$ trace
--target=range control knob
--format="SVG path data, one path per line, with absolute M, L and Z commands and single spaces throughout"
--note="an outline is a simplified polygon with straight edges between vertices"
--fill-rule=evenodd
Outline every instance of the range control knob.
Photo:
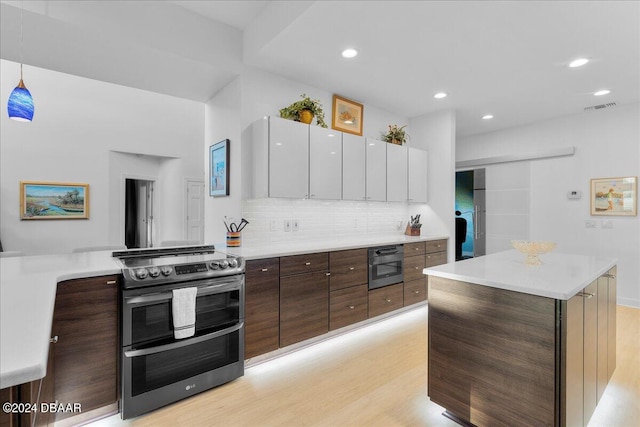
M 162 268 L 161 266 L 161 271 L 162 275 L 167 276 L 169 276 L 173 271 L 172 267 L 168 266 L 163 266 Z
M 148 270 L 149 275 L 153 278 L 155 278 L 159 276 L 160 274 L 160 269 L 157 267 L 150 267 Z
M 228 260 L 229 267 L 234 268 L 238 266 L 238 262 L 237 259 L 233 258 L 229 259 Z
M 147 269 L 143 268 L 140 268 L 135 270 L 135 276 L 139 279 L 145 279 L 148 277 L 148 273 Z
M 225 269 L 229 266 L 229 262 L 226 260 L 222 260 L 219 262 L 220 266 L 221 269 Z
M 219 262 L 215 261 L 214 261 L 210 263 L 210 267 L 212 270 L 216 270 L 220 268 L 220 266 Z

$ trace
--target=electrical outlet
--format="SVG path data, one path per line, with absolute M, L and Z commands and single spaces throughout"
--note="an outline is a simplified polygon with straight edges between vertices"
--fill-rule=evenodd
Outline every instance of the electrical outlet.
M 398 220 L 396 224 L 397 230 L 401 230 L 402 228 L 403 221 L 402 220 Z
M 289 219 L 285 220 L 284 221 L 284 231 L 286 232 L 290 232 L 291 230 L 291 220 L 287 220 Z
M 270 231 L 274 232 L 277 231 L 277 220 L 271 220 L 270 223 Z
M 292 222 L 292 231 L 297 232 L 295 231 L 299 231 L 299 220 L 297 219 L 293 219 Z
M 586 220 L 585 223 L 585 228 L 589 228 L 593 229 L 597 228 L 597 222 L 594 220 Z

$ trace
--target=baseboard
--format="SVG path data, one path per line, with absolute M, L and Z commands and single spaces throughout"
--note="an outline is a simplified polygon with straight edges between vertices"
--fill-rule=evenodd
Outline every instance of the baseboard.
M 640 300 L 634 299 L 617 297 L 617 304 L 634 308 L 640 308 Z

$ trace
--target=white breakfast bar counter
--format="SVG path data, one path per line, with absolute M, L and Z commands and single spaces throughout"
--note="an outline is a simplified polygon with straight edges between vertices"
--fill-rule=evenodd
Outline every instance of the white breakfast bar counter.
M 111 257 L 112 251 L 91 252 L 0 258 L 0 389 L 40 379 L 46 375 L 46 370 L 57 283 L 66 280 L 117 274 L 121 273 L 120 265 Z M 389 244 L 397 244 L 444 239 L 448 239 L 447 235 L 424 234 L 418 238 L 396 233 L 387 235 L 366 236 L 286 243 L 269 243 L 245 245 L 238 248 L 228 248 L 223 244 L 215 244 L 221 251 L 251 259 L 259 259 L 325 251 L 340 250 Z

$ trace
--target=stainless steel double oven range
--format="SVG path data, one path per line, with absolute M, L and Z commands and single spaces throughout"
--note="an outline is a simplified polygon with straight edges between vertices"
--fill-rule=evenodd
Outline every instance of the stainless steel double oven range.
M 244 259 L 217 252 L 213 246 L 190 246 L 113 252 L 113 256 L 120 262 L 124 276 L 121 305 L 121 417 L 126 420 L 238 378 L 244 374 Z M 197 287 L 195 310 L 195 334 L 190 338 L 174 339 L 172 305 L 173 289 Z

